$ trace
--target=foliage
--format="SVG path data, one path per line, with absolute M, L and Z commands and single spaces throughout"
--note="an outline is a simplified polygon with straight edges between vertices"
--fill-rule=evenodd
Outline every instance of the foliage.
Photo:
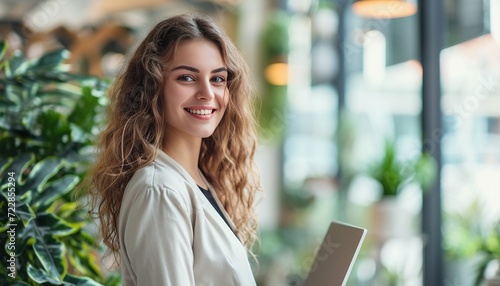
M 50 157 L 37 162 L 33 154 L 24 154 L 14 159 L 2 160 L 1 187 L 2 193 L 0 204 L 2 210 L 0 214 L 2 225 L 0 225 L 2 240 L 7 242 L 0 252 L 3 261 L 7 261 L 13 257 L 16 261 L 16 268 L 8 270 L 2 267 L 1 273 L 4 278 L 15 276 L 17 280 L 28 282 L 47 283 L 54 285 L 61 285 L 69 279 L 75 283 L 68 282 L 64 285 L 71 285 L 86 282 L 85 285 L 100 285 L 86 277 L 81 278 L 68 274 L 68 261 L 66 256 L 72 256 L 76 262 L 71 265 L 87 276 L 100 277 L 100 271 L 93 257 L 88 254 L 95 242 L 93 237 L 82 230 L 86 222 L 78 218 L 76 202 L 60 199 L 72 191 L 79 181 L 79 177 L 73 173 L 71 164 L 64 160 Z M 10 272 L 17 275 L 7 276 Z
M 83 147 L 91 145 L 96 117 L 103 105 L 105 86 L 102 81 L 92 77 L 73 74 L 69 72 L 69 66 L 63 62 L 69 58 L 69 52 L 65 50 L 58 50 L 46 54 L 36 59 L 30 60 L 25 58 L 20 52 L 16 51 L 10 59 L 3 59 L 4 52 L 0 54 L 0 151 L 3 156 L 17 156 L 25 152 L 33 152 L 39 159 L 49 156 L 63 157 L 75 161 L 81 161 L 84 157 L 78 155 Z M 6 51 L 6 42 L 1 42 L 0 50 Z
M 443 236 L 445 255 L 448 260 L 470 258 L 477 254 L 481 246 L 481 237 L 478 222 L 477 217 L 470 213 L 461 214 L 457 213 L 446 213 L 445 225 L 444 226 L 444 231 L 447 235 Z
M 259 117 L 260 136 L 267 140 L 271 140 L 280 139 L 284 132 L 288 120 L 286 116 L 286 99 L 287 85 L 280 86 L 271 84 L 265 77 L 265 70 L 270 64 L 277 63 L 285 63 L 287 59 L 289 50 L 289 42 L 288 27 L 289 21 L 287 13 L 283 11 L 277 11 L 272 14 L 266 24 L 261 39 L 261 66 L 263 78 L 262 94 L 259 98 L 257 110 L 259 110 L 258 119 Z
M 478 273 L 475 284 L 476 286 L 481 285 L 482 280 L 484 279 L 484 275 L 488 266 L 490 262 L 496 259 L 498 263 L 497 275 L 500 275 L 500 221 L 492 228 L 491 232 L 486 235 L 482 242 L 480 251 L 484 256 L 478 267 Z
M 0 173 L 1 177 L 0 216 L 1 239 L 5 244 L 0 251 L 0 260 L 7 261 L 14 255 L 15 269 L 1 268 L 0 273 L 0 284 L 20 285 L 117 285 L 120 281 L 113 275 L 106 281 L 98 265 L 98 247 L 93 236 L 87 229 L 89 217 L 74 199 L 76 187 L 85 173 L 87 160 L 91 157 L 86 154 L 90 149 L 99 115 L 105 104 L 103 96 L 107 83 L 93 77 L 72 74 L 65 62 L 69 55 L 69 51 L 63 50 L 50 52 L 36 59 L 27 59 L 18 51 L 9 59 L 5 59 L 6 42 L 0 42 Z M 14 239 L 15 245 L 9 244 Z
M 382 186 L 382 196 L 384 197 L 397 196 L 403 187 L 409 183 L 416 182 L 424 189 L 430 186 L 435 181 L 436 167 L 436 163 L 433 157 L 426 153 L 421 154 L 418 158 L 412 160 L 402 161 L 398 160 L 397 155 L 397 151 L 393 142 L 389 141 L 386 141 L 383 158 L 376 164 L 372 168 L 369 172 L 372 177 Z

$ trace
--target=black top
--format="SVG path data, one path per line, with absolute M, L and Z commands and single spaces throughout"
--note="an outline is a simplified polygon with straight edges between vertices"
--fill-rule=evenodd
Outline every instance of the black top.
M 205 189 L 198 185 L 199 188 L 208 200 L 219 214 L 229 227 L 231 229 L 234 233 L 234 231 L 228 222 L 226 218 L 220 208 L 212 194 L 209 190 Z

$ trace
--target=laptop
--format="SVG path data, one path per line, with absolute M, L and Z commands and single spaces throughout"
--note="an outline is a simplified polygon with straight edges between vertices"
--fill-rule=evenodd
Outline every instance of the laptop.
M 366 229 L 340 222 L 335 221 L 331 223 L 324 239 L 316 254 L 307 277 L 304 281 L 303 286 L 342 286 L 346 285 L 348 277 L 365 238 L 367 231 Z

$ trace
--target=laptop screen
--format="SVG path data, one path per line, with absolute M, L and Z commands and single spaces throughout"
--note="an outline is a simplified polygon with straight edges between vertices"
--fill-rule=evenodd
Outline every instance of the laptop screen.
M 316 254 L 308 275 L 303 285 L 306 286 L 340 286 L 345 285 L 348 277 L 364 240 L 367 230 L 356 226 L 338 222 L 332 222 L 327 232 L 323 241 Z

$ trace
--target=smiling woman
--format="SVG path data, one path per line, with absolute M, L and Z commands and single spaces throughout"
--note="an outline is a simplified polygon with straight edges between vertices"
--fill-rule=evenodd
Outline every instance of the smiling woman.
M 123 285 L 256 285 L 247 257 L 247 251 L 254 241 L 256 225 L 253 203 L 255 193 L 260 190 L 260 180 L 253 162 L 256 143 L 250 75 L 245 62 L 226 34 L 209 19 L 194 15 L 180 15 L 162 21 L 153 28 L 130 58 L 123 72 L 117 79 L 111 92 L 107 123 L 100 137 L 97 160 L 87 179 L 87 185 L 100 221 L 103 239 L 113 253 L 120 257 Z
M 206 138 L 210 136 L 218 125 L 224 114 L 229 97 L 227 93 L 226 79 L 228 74 L 227 69 L 217 46 L 209 41 L 200 39 L 180 43 L 175 54 L 172 71 L 166 73 L 164 92 L 164 108 L 167 131 L 164 138 L 164 146 L 169 148 L 176 144 L 170 141 L 187 141 L 202 142 L 199 140 L 193 140 L 184 137 Z M 194 147 L 199 150 L 199 145 Z M 188 152 L 194 148 L 189 148 Z

